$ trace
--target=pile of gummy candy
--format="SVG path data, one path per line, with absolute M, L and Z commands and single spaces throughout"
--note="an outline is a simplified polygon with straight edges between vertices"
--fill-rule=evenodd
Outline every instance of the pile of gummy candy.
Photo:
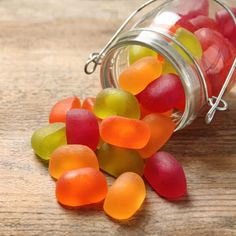
M 187 193 L 186 180 L 183 168 L 171 154 L 160 150 L 172 135 L 176 127 L 173 117 L 173 113 L 183 113 L 185 108 L 185 93 L 179 76 L 169 62 L 152 50 L 137 45 L 129 47 L 129 66 L 123 70 L 119 77 L 119 83 L 120 89 L 114 88 L 108 88 L 101 91 L 95 98 L 87 97 L 81 105 L 80 98 L 72 97 L 58 101 L 51 110 L 48 125 L 35 131 L 32 137 L 32 146 L 36 154 L 42 159 L 49 161 L 49 173 L 56 181 L 56 199 L 62 206 L 71 207 L 77 207 L 102 202 L 105 213 L 115 219 L 123 220 L 132 217 L 140 208 L 146 196 L 146 190 L 143 175 L 148 184 L 162 197 L 171 200 L 181 198 Z M 201 15 L 190 19 L 182 17 L 171 29 L 172 36 L 188 49 L 196 59 L 201 60 L 206 75 L 210 97 L 218 94 L 225 77 L 224 69 L 235 55 L 234 47 L 231 42 L 235 44 L 235 34 L 231 35 L 230 30 L 226 31 L 223 24 L 229 22 L 227 13 L 223 11 L 218 14 L 215 21 L 207 16 Z M 117 178 L 109 189 L 103 172 Z M 187 55 L 176 45 L 171 45 L 188 61 Z M 214 57 L 218 57 L 218 63 L 212 61 Z

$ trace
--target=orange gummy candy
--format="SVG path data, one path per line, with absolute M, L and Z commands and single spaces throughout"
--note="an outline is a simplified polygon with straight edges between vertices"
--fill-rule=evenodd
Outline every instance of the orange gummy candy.
M 93 168 L 88 167 L 86 168 L 81 168 L 76 170 L 72 170 L 64 173 L 59 179 L 56 185 L 56 197 L 58 202 L 65 206 L 76 207 L 89 204 L 96 203 L 101 201 L 105 198 L 108 189 L 105 177 L 101 172 Z
M 119 78 L 119 86 L 123 89 L 135 95 L 139 93 L 146 88 L 146 86 L 156 79 L 161 75 L 162 71 L 162 63 L 155 57 L 148 56 L 150 57 L 145 57 L 137 61 L 133 64 L 131 65 L 122 72 Z
M 150 157 L 158 151 L 169 139 L 173 133 L 175 128 L 175 124 L 169 117 L 156 113 L 152 113 L 143 118 L 143 120 L 149 127 L 151 131 L 151 136 L 149 141 L 146 146 L 141 149 L 137 150 L 140 155 L 144 158 L 148 158 Z
M 142 178 L 138 174 L 130 172 L 127 172 L 120 175 L 116 180 L 108 191 L 108 193 L 105 199 L 103 208 L 106 213 L 110 216 L 115 219 L 122 220 L 127 219 L 133 216 L 141 206 L 146 196 L 146 191 L 144 182 Z
M 96 169 L 99 170 L 99 166 L 97 158 L 95 154 L 89 147 L 82 145 L 65 145 L 58 148 L 52 153 L 49 164 L 49 172 L 50 174 L 53 178 L 58 179 L 64 172 L 85 167 L 91 167 Z
M 150 136 L 150 129 L 148 125 L 143 121 L 117 116 L 112 116 L 110 117 L 105 119 L 101 122 L 100 129 L 100 134 L 102 139 L 106 142 L 115 146 L 126 148 L 135 149 L 139 149 L 143 147 L 148 143 Z
M 96 98 L 92 97 L 88 97 L 83 101 L 82 106 L 82 108 L 90 111 L 93 112 L 93 108 L 96 100 Z
M 140 104 L 141 119 L 142 119 L 146 116 L 152 113 L 154 113 L 150 111 L 145 108 Z M 158 113 L 163 115 L 169 117 L 173 114 L 173 109 L 172 109 L 168 111 L 163 113 Z
M 68 98 L 58 101 L 52 108 L 49 117 L 49 123 L 62 122 L 66 123 L 65 122 L 66 118 L 66 114 L 69 110 L 79 108 L 81 108 L 81 104 L 79 98 L 75 97 L 70 97 L 72 98 Z

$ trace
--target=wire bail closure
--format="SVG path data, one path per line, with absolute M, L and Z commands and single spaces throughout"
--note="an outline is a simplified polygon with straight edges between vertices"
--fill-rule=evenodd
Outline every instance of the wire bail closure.
M 222 99 L 224 95 L 236 69 L 236 58 L 235 58 L 232 66 L 229 72 L 218 96 L 218 97 L 213 96 L 210 98 L 208 94 L 208 90 L 206 82 L 204 75 L 201 70 L 201 68 L 196 60 L 186 48 L 174 38 L 167 34 L 161 31 L 157 32 L 161 34 L 171 40 L 181 48 L 189 57 L 193 63 L 196 67 L 202 81 L 207 104 L 211 107 L 207 114 L 206 113 L 205 120 L 206 124 L 210 124 L 215 116 L 216 111 L 225 111 L 228 109 L 228 105 L 226 101 Z M 98 66 L 102 64 L 102 60 L 108 49 L 116 39 L 118 36 L 125 28 L 130 22 L 141 10 L 159 0 L 149 0 L 132 13 L 125 21 L 105 46 L 100 52 L 95 52 L 90 54 L 88 59 L 84 67 L 84 72 L 89 75 L 94 73 Z M 236 27 L 236 17 L 230 8 L 225 3 L 220 0 L 213 0 L 224 8 L 229 14 L 233 18 L 234 23 Z M 174 1 L 172 0 L 169 2 Z

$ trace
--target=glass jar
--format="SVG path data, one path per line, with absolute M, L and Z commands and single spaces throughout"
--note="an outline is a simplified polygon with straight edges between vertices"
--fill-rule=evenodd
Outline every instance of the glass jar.
M 235 58 L 236 52 L 236 9 L 231 5 L 219 0 L 151 0 L 143 5 L 128 18 L 101 52 L 91 54 L 89 59 L 85 67 L 85 72 L 89 74 L 93 73 L 98 65 L 101 65 L 100 75 L 102 88 L 115 87 L 119 87 L 119 77 L 122 72 L 131 65 L 130 54 L 132 47 L 146 48 L 154 52 L 164 60 L 164 67 L 169 71 L 178 75 L 182 83 L 185 93 L 185 108 L 182 110 L 175 109 L 172 115 L 173 120 L 176 122 L 176 130 L 182 129 L 188 125 L 202 112 L 206 112 L 206 123 L 210 123 L 212 120 L 216 111 L 223 111 L 228 108 L 227 103 L 221 98 L 230 91 L 236 80 L 236 74 L 235 72 L 236 62 Z M 200 56 L 195 52 L 197 45 L 190 42 L 192 37 L 200 41 L 201 51 Z M 190 39 L 186 40 L 180 34 L 187 31 Z M 210 110 L 205 109 L 210 105 Z

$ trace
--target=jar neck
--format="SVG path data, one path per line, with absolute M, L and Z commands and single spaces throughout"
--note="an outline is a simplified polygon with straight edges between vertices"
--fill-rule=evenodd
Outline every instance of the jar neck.
M 121 34 L 117 39 L 110 47 L 106 52 L 102 61 L 101 69 L 100 73 L 101 83 L 103 88 L 114 87 L 119 87 L 118 83 L 119 75 L 121 71 L 122 66 L 127 65 L 128 63 L 127 53 L 124 53 L 129 46 L 136 45 L 140 45 L 151 49 L 162 55 L 165 59 L 169 61 L 175 69 L 179 75 L 181 81 L 185 91 L 186 103 L 185 110 L 181 117 L 177 122 L 176 131 L 182 129 L 193 121 L 206 103 L 206 98 L 204 94 L 204 87 L 198 72 L 198 68 L 196 68 L 184 59 L 168 42 L 164 36 L 160 33 L 146 29 L 139 30 L 131 30 L 127 32 Z

